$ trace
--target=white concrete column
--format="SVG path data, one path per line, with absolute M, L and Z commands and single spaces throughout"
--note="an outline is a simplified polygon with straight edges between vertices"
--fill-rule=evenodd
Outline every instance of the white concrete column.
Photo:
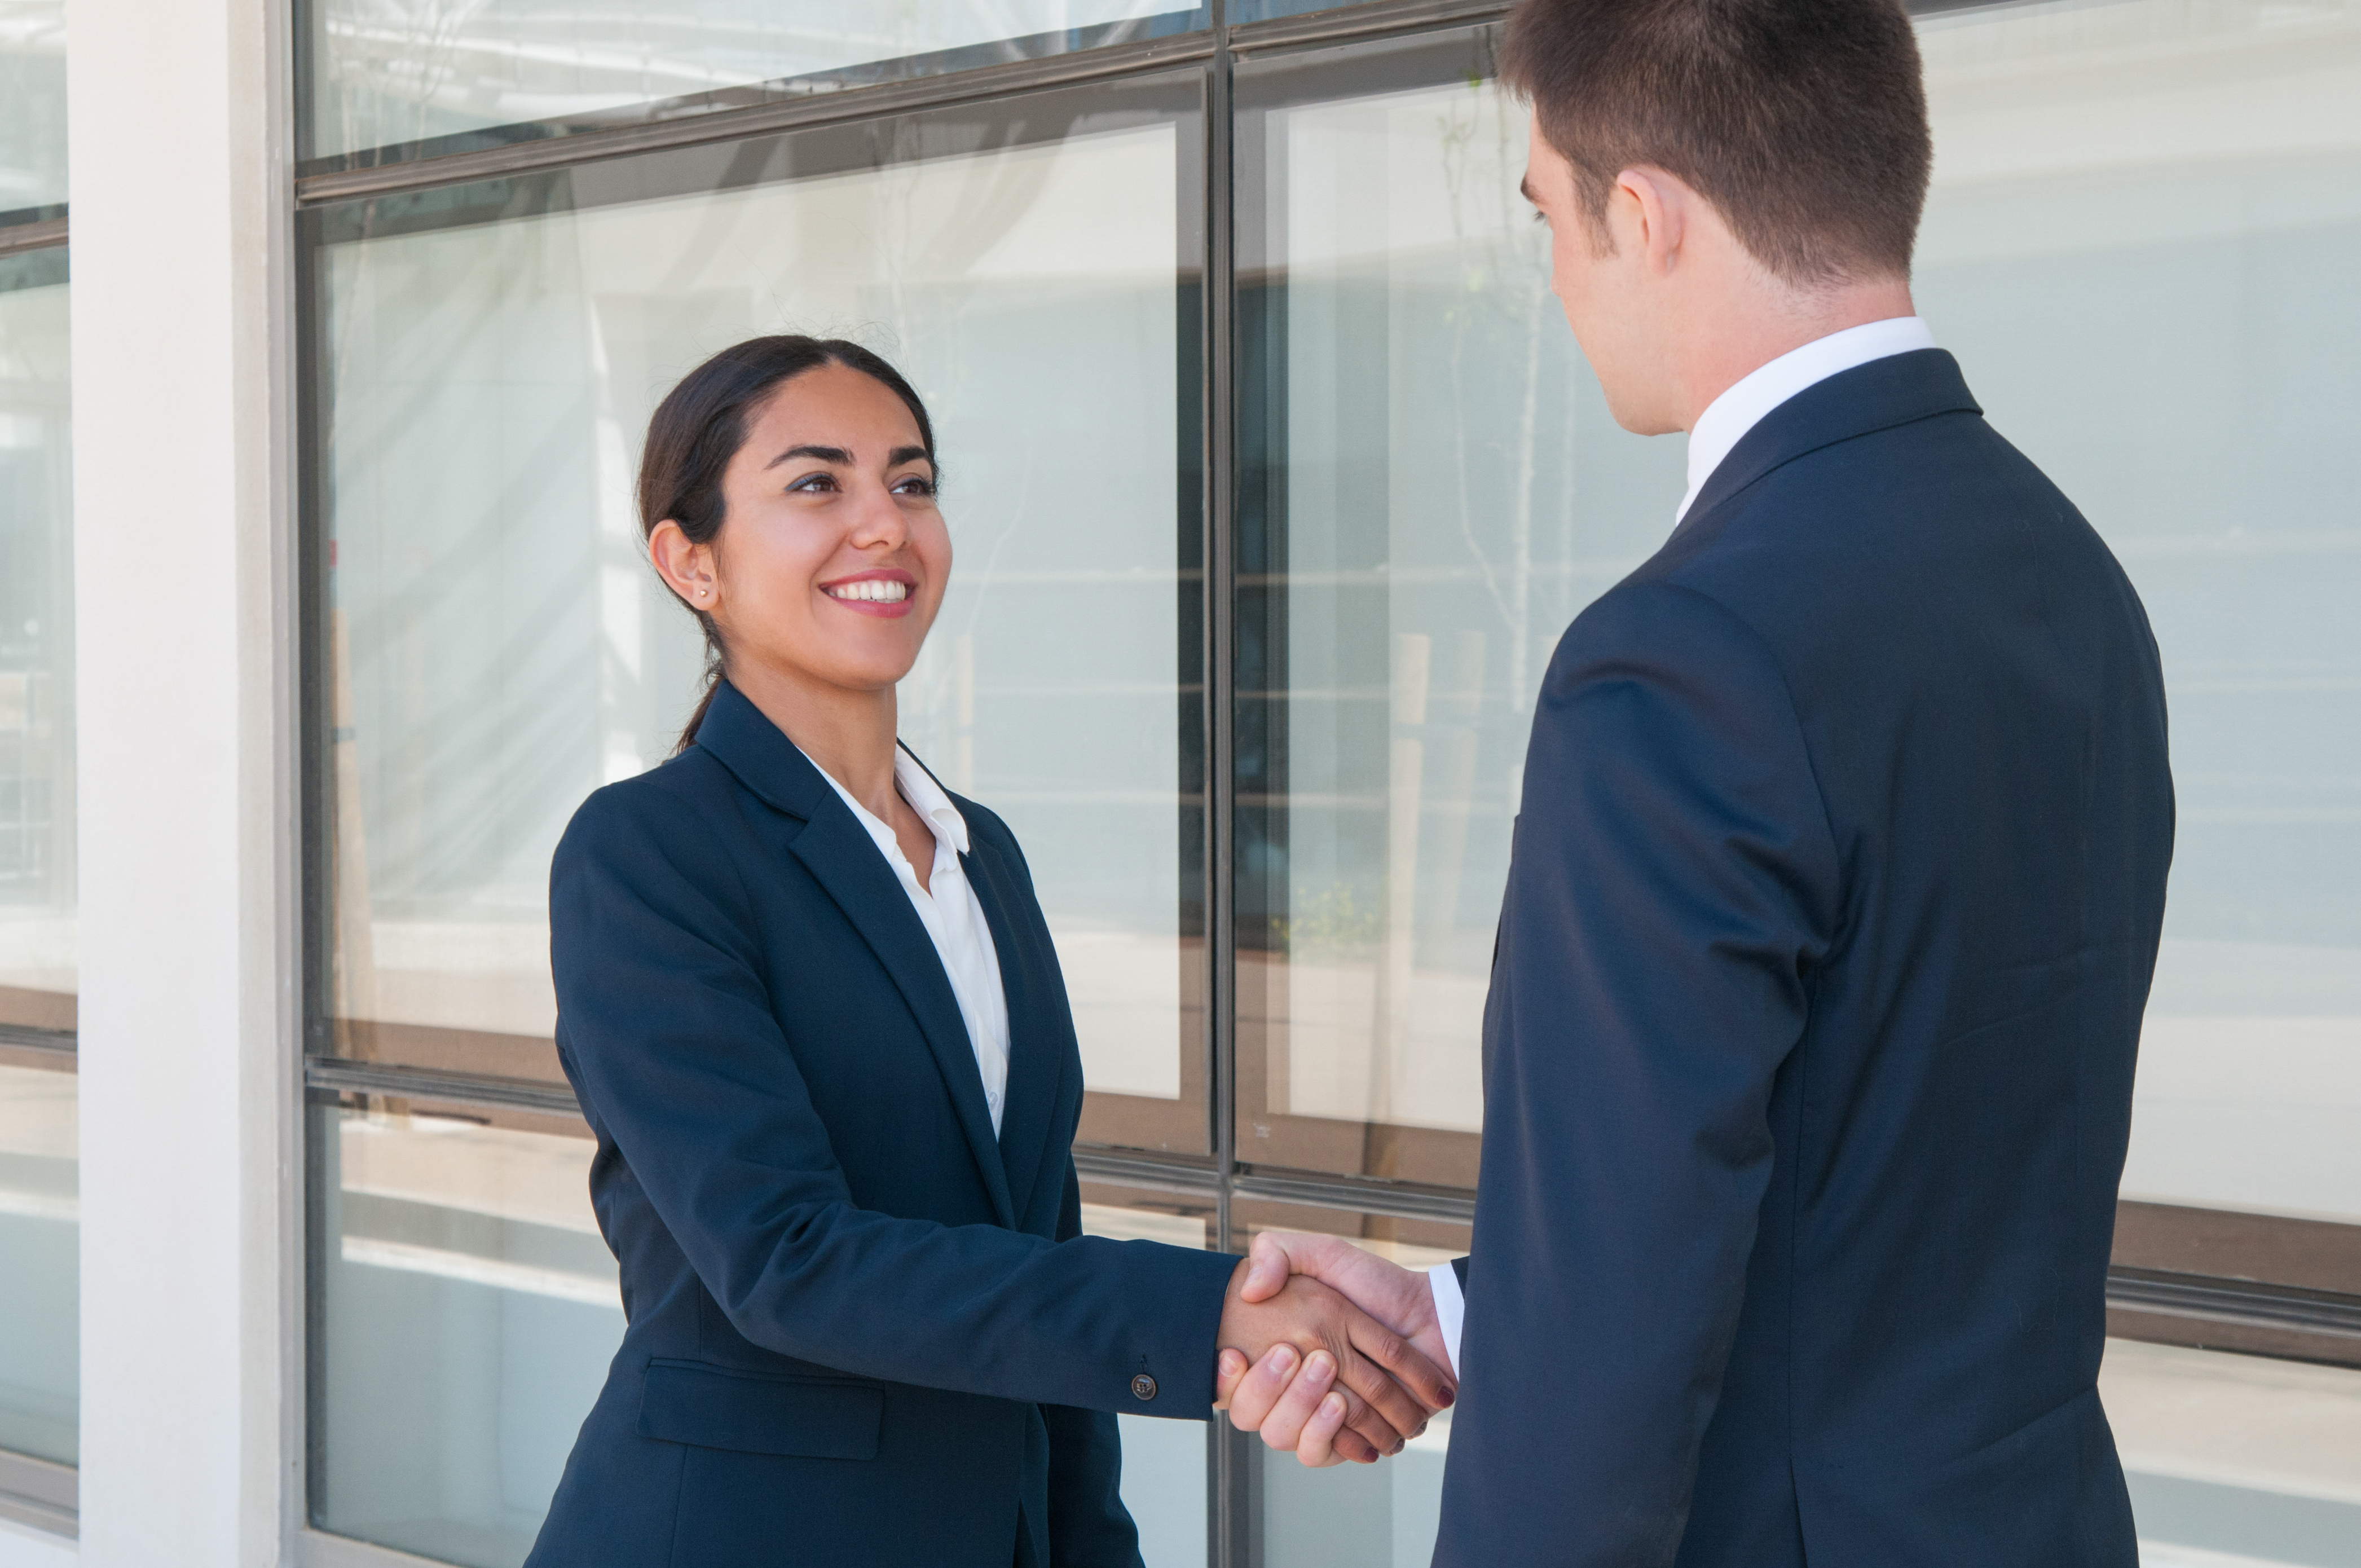
M 289 1343 L 301 1321 L 293 1214 L 298 1091 L 292 996 L 296 929 L 288 420 L 290 161 L 286 140 L 285 0 L 72 0 L 68 9 L 81 885 L 82 1564 L 87 1568 L 249 1568 L 281 1559 L 300 1448 Z

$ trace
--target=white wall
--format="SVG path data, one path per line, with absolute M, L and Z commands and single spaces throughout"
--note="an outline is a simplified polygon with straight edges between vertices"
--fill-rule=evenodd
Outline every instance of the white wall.
M 282 437 L 289 289 L 281 5 L 267 0 L 75 0 L 69 16 L 76 594 L 82 932 L 80 1014 L 82 1331 L 80 1561 L 90 1568 L 240 1568 L 279 1560 L 295 1460 L 287 1336 L 299 1322 L 291 1227 L 296 1075 L 290 1010 L 294 924 L 286 447 Z

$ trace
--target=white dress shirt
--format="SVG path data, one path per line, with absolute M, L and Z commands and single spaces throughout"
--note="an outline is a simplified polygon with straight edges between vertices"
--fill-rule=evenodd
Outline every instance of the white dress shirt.
M 1930 331 L 1922 319 L 1912 315 L 1866 323 L 1826 335 L 1770 361 L 1733 384 L 1709 404 L 1690 430 L 1687 452 L 1687 488 L 1675 513 L 1675 524 L 1684 517 L 1711 476 L 1742 438 L 1770 412 L 1806 389 L 1839 373 L 1883 357 L 1936 346 Z M 1458 1367 L 1465 1302 L 1455 1268 L 1447 1262 L 1428 1271 L 1438 1325 L 1455 1376 Z
M 1741 439 L 1767 414 L 1807 388 L 1843 371 L 1883 357 L 1936 346 L 1930 331 L 1921 318 L 1911 316 L 1876 321 L 1823 336 L 1763 365 L 1727 389 L 1702 412 L 1689 433 L 1686 468 L 1687 488 L 1675 513 L 1675 522 L 1685 516 L 1709 477 Z
M 916 760 L 897 745 L 895 755 L 895 779 L 898 794 L 927 822 L 936 843 L 928 883 L 922 887 L 891 826 L 869 811 L 824 769 L 818 770 L 877 844 L 933 943 L 957 1002 L 975 1055 L 994 1134 L 1002 1125 L 1011 1044 L 1005 989 L 989 924 L 958 857 L 971 848 L 965 822 L 945 792 Z

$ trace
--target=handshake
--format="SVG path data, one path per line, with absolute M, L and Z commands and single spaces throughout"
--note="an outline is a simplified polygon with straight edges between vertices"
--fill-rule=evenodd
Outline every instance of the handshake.
M 1230 1281 L 1217 1333 L 1216 1404 L 1240 1431 L 1259 1431 L 1267 1445 L 1316 1467 L 1347 1460 L 1367 1464 L 1397 1452 L 1456 1397 L 1456 1387 L 1428 1278 L 1331 1235 L 1266 1232 L 1257 1234 Z

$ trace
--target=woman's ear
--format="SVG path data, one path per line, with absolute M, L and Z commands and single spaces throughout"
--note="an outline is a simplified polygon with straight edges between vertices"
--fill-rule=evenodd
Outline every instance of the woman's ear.
M 719 589 L 711 543 L 693 543 L 675 520 L 666 519 L 656 524 L 648 540 L 651 564 L 671 589 L 694 609 L 709 613 L 719 603 Z

